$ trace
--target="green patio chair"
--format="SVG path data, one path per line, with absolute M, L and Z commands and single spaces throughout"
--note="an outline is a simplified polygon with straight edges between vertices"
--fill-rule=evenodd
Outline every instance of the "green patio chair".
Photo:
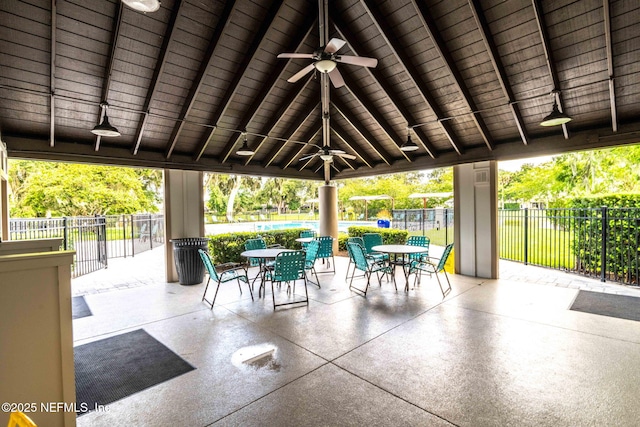
M 352 257 L 354 268 L 349 285 L 349 289 L 352 289 L 366 297 L 372 273 L 376 273 L 378 280 L 381 286 L 380 277 L 380 273 L 392 275 L 391 267 L 384 262 L 385 261 L 376 260 L 367 257 L 364 248 L 357 243 L 351 242 L 347 242 L 347 246 L 350 257 Z M 353 286 L 353 281 L 356 271 L 360 269 L 367 280 L 364 290 Z M 398 290 L 394 279 L 394 285 Z
M 304 251 L 289 251 L 278 254 L 275 260 L 274 268 L 266 273 L 266 278 L 271 281 L 273 303 L 274 311 L 277 307 L 287 305 L 305 303 L 308 307 L 308 300 L 307 283 L 305 271 L 305 259 L 306 255 Z M 290 294 L 293 300 L 282 303 L 276 304 L 274 288 L 274 283 L 280 284 L 284 282 L 287 283 L 287 294 Z M 305 292 L 305 300 L 295 299 L 295 284 L 297 280 L 303 280 Z M 289 285 L 293 281 L 293 288 Z
M 302 238 L 315 238 L 317 237 L 317 233 L 313 230 L 303 230 L 302 232 L 301 230 L 299 237 Z M 301 243 L 302 249 L 306 250 L 306 249 L 309 244 L 310 243 Z
M 364 233 L 362 237 L 364 244 L 365 254 L 377 261 L 389 261 L 389 254 L 377 252 L 372 250 L 373 246 L 385 244 L 383 242 L 382 235 L 378 233 Z
M 451 285 L 446 271 L 444 268 L 453 247 L 453 243 L 446 246 L 440 259 L 429 257 L 424 258 L 420 260 L 413 261 L 410 266 L 409 275 L 413 273 L 416 274 L 414 281 L 414 288 L 416 283 L 420 283 L 422 272 L 425 272 L 430 274 L 435 274 L 442 293 L 444 298 L 451 290 Z M 448 288 L 444 289 L 438 273 L 444 273 L 447 282 Z
M 419 246 L 426 247 L 427 251 L 415 254 L 409 254 L 409 262 L 416 261 L 420 261 L 424 258 L 428 257 L 429 253 L 428 249 L 430 244 L 430 239 L 426 236 L 421 236 L 416 235 L 408 237 L 406 244 L 408 245 L 415 246 Z
M 362 238 L 363 237 L 350 237 L 347 239 L 347 243 L 356 243 L 363 247 L 364 249 L 364 242 Z M 347 251 L 349 255 L 349 260 L 346 273 L 345 280 L 348 278 L 351 265 L 352 265 L 352 258 L 350 250 L 348 244 L 347 246 Z
M 333 237 L 329 236 L 321 236 L 316 239 L 319 243 L 319 248 L 317 256 L 318 259 L 322 259 L 324 264 L 325 260 L 327 264 L 327 270 L 333 266 L 329 260 L 330 257 L 332 262 L 334 261 L 333 248 Z M 331 272 L 335 273 L 335 262 L 332 271 L 324 271 L 320 273 Z
M 227 263 L 214 266 L 208 253 L 202 249 L 198 249 L 198 252 L 203 262 L 209 276 L 203 295 L 202 300 L 203 301 L 210 305 L 210 309 L 212 309 L 216 299 L 219 288 L 221 283 L 225 283 L 233 280 L 237 281 L 240 292 L 242 294 L 240 283 L 241 281 L 246 283 L 250 292 L 252 300 L 254 300 L 251 288 L 246 272 L 240 264 L 236 263 Z M 217 282 L 217 285 L 213 300 L 210 301 L 206 299 L 206 295 L 209 284 L 212 279 Z M 219 273 L 216 268 L 228 268 Z M 243 273 L 238 272 L 242 269 Z
M 314 284 L 320 288 L 319 280 L 315 266 L 319 249 L 320 242 L 317 240 L 312 240 L 308 245 L 305 252 L 305 273 L 309 271 L 316 276 L 316 283 L 308 279 L 308 281 Z

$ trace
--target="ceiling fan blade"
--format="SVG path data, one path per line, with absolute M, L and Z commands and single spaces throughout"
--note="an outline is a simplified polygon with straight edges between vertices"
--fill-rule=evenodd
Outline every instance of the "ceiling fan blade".
M 290 83 L 294 83 L 301 79 L 303 77 L 314 69 L 314 64 L 311 64 L 304 68 L 287 80 Z
M 345 41 L 338 38 L 332 38 L 329 42 L 324 48 L 324 52 L 329 53 L 334 53 L 336 52 L 346 44 L 346 42 Z
M 335 58 L 336 62 L 346 63 L 347 64 L 363 66 L 371 68 L 375 68 L 377 66 L 378 60 L 374 58 L 354 56 L 342 55 Z
M 349 154 L 345 153 L 336 153 L 335 155 L 339 157 L 345 158 L 346 159 L 355 160 L 357 157 L 354 155 Z
M 280 59 L 285 58 L 300 58 L 313 59 L 313 54 L 299 53 L 281 53 L 276 57 Z
M 329 153 L 332 154 L 345 154 L 346 152 L 344 150 L 338 149 L 329 149 Z
M 302 157 L 297 160 L 299 161 L 304 161 L 312 158 L 318 155 L 318 153 L 314 153 L 314 154 L 307 155 Z
M 328 73 L 331 81 L 333 85 L 335 88 L 339 88 L 345 85 L 345 84 L 344 80 L 339 71 L 337 67 L 332 70 L 332 71 Z

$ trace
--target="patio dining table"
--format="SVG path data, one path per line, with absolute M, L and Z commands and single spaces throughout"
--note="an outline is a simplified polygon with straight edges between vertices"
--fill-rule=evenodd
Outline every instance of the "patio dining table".
M 401 244 L 385 244 L 381 245 L 372 246 L 373 251 L 385 253 L 389 254 L 389 262 L 393 265 L 392 274 L 395 283 L 395 267 L 400 266 L 402 267 L 405 279 L 405 291 L 409 291 L 409 283 L 408 278 L 410 270 L 410 258 L 406 258 L 407 255 L 413 254 L 417 254 L 429 251 L 429 248 L 420 246 Z
M 248 259 L 253 258 L 258 259 L 259 265 L 259 271 L 258 275 L 261 279 L 261 282 L 259 290 L 259 297 L 261 297 L 261 292 L 263 288 L 265 283 L 266 267 L 266 261 L 275 259 L 279 253 L 285 252 L 294 251 L 291 249 L 290 249 L 280 247 L 276 248 L 272 248 L 254 249 L 243 251 L 240 255 Z

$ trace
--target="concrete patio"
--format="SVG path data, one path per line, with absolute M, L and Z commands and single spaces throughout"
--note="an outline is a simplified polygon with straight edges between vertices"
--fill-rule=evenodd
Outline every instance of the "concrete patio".
M 245 287 L 241 296 L 234 282 L 222 286 L 213 311 L 200 302 L 204 285 L 186 286 L 164 282 L 163 250 L 155 249 L 131 259 L 114 260 L 108 269 L 73 280 L 74 295 L 84 295 L 94 315 L 73 321 L 75 346 L 141 328 L 193 365 L 197 369 L 108 405 L 106 412 L 93 412 L 78 418 L 78 426 L 257 425 L 408 425 L 517 426 L 637 425 L 640 414 L 637 398 L 640 391 L 640 322 L 568 310 L 579 289 L 639 296 L 640 290 L 549 270 L 501 261 L 501 280 L 488 280 L 452 274 L 452 292 L 443 300 L 435 279 L 424 278 L 421 285 L 405 294 L 402 281 L 396 289 L 384 279 L 380 287 L 375 279 L 366 299 L 349 291 L 344 278 L 348 259 L 336 257 L 337 274 L 321 274 L 322 289 L 309 285 L 310 306 L 273 310 L 270 288 L 266 298 L 252 301 Z M 231 359 L 239 349 L 267 344 L 276 348 L 272 361 L 264 367 L 238 365 Z

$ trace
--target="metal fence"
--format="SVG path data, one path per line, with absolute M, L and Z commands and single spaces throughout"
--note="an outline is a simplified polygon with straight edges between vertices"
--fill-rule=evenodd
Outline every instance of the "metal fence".
M 631 285 L 639 285 L 640 230 L 640 208 L 603 208 L 499 210 L 500 258 L 577 273 L 587 276 Z
M 26 240 L 52 238 L 63 238 L 63 249 L 76 250 L 72 274 L 74 278 L 107 267 L 109 258 L 126 257 L 141 253 L 163 244 L 165 240 L 163 215 L 138 214 L 134 215 L 119 215 L 82 217 L 9 219 L 9 240 Z
M 523 263 L 571 272 L 587 276 L 636 286 L 640 285 L 640 208 L 600 208 L 498 210 L 499 227 L 500 258 Z M 420 234 L 428 236 L 434 244 L 445 245 L 453 241 L 453 209 L 435 209 L 393 210 L 392 228 L 407 230 L 411 234 Z

